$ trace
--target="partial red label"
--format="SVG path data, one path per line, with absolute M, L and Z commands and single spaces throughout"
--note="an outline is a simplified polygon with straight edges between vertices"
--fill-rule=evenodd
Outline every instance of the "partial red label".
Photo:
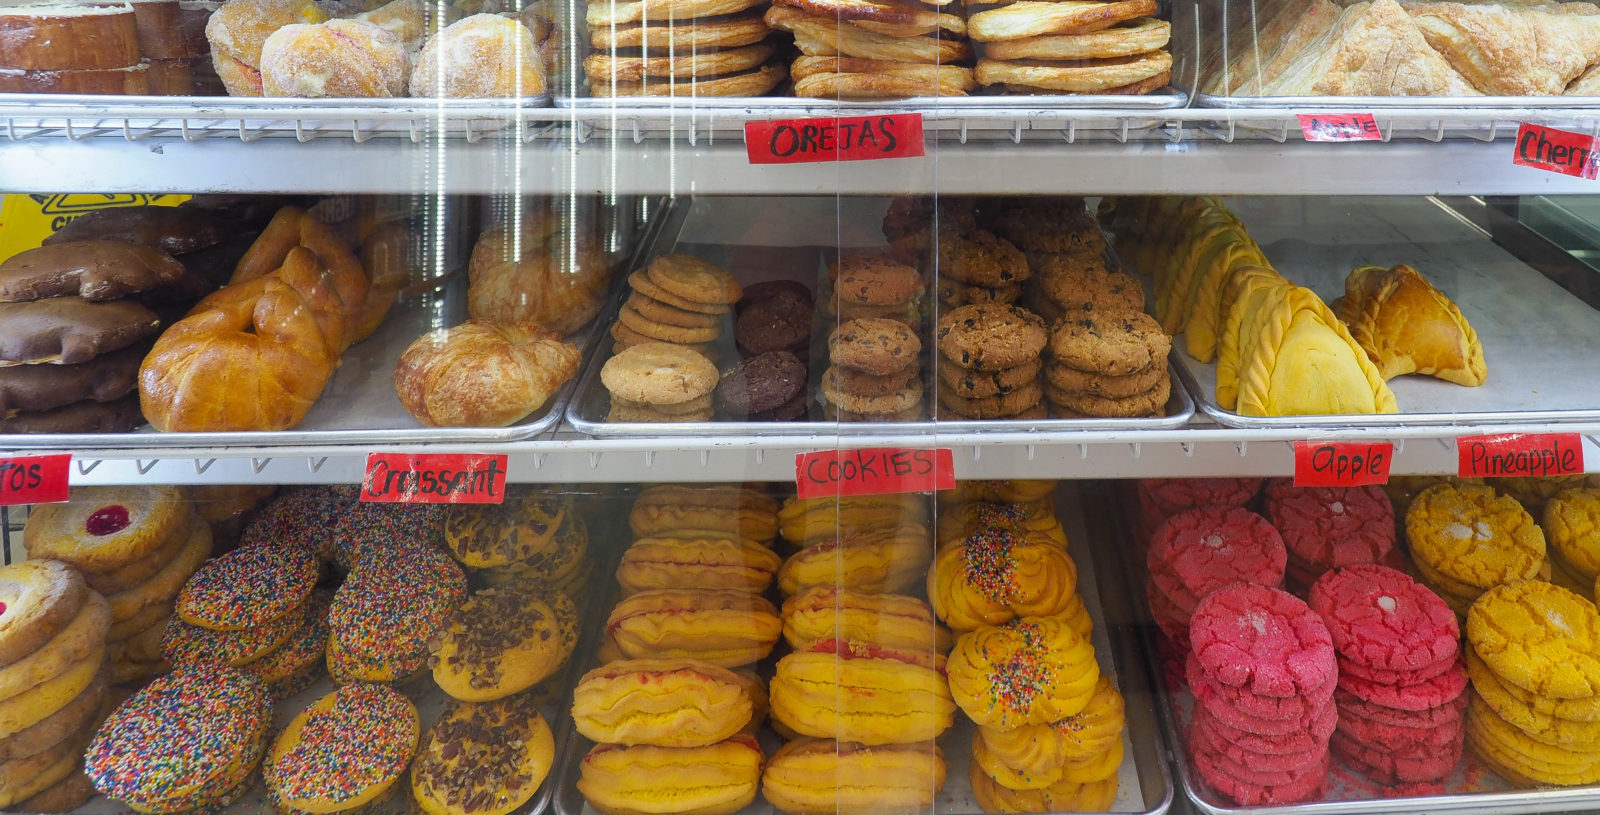
M 1317 114 L 1297 114 L 1305 140 L 1312 142 L 1339 142 L 1380 140 L 1382 136 L 1372 113 L 1355 113 L 1341 114 L 1319 113 Z
M 1387 484 L 1393 453 L 1393 444 L 1388 442 L 1330 442 L 1298 441 L 1294 443 L 1295 455 L 1294 485 L 1298 487 L 1352 487 Z
M 1550 476 L 1580 474 L 1584 472 L 1584 459 L 1581 436 L 1576 433 L 1554 434 L 1513 434 L 1458 437 L 1458 475 L 1463 477 Z
M 935 491 L 955 488 L 953 452 L 949 449 L 878 448 L 854 450 L 834 450 L 799 454 L 796 458 L 797 492 L 801 499 L 838 495 L 846 496 Z
M 370 453 L 368 458 L 360 497 L 361 501 L 408 503 L 503 503 L 508 457 L 504 454 L 436 454 Z
M 818 118 L 746 122 L 745 136 L 749 161 L 753 164 L 779 164 L 844 161 L 915 157 L 924 156 L 923 119 L 919 112 L 885 115 Z
M 1587 179 L 1596 179 L 1600 164 L 1600 142 L 1589 135 L 1524 123 L 1519 128 L 1513 159 L 1514 164 Z
M 46 455 L 0 458 L 0 506 L 27 504 L 65 502 L 69 496 L 69 471 L 71 459 L 71 454 L 52 454 Z

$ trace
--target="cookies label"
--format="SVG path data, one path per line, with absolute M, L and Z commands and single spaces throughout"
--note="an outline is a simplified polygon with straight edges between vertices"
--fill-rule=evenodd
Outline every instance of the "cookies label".
M 1588 179 L 1596 179 L 1600 164 L 1600 141 L 1589 135 L 1524 123 L 1519 128 L 1513 156 L 1513 164 Z
M 744 125 L 748 160 L 753 164 L 779 164 L 844 161 L 915 157 L 924 156 L 923 121 L 921 113 L 847 117 L 832 117 L 749 122 Z
M 507 463 L 507 454 L 435 454 L 371 453 L 368 457 L 360 497 L 360 501 L 406 503 L 503 503 Z
M 1296 114 L 1305 140 L 1311 142 L 1338 142 L 1380 140 L 1382 136 L 1372 113 L 1354 113 L 1342 114 L 1319 113 L 1315 114 Z
M 921 492 L 953 489 L 955 485 L 952 450 L 948 449 L 875 448 L 854 450 L 833 450 L 799 454 L 796 458 L 797 495 L 803 499 L 833 495 L 844 496 Z
M 27 504 L 64 502 L 68 500 L 69 492 L 68 483 L 71 454 L 53 454 L 46 455 L 0 458 L 0 506 Z
M 1352 487 L 1387 484 L 1394 446 L 1388 442 L 1332 442 L 1298 441 L 1294 443 L 1295 455 L 1294 487 Z
M 1458 476 L 1463 477 L 1548 476 L 1581 474 L 1585 472 L 1581 436 L 1576 433 L 1554 434 L 1511 434 L 1458 437 Z

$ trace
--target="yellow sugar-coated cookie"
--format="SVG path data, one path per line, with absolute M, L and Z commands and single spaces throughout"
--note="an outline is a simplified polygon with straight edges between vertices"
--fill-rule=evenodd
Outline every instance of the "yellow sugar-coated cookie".
M 937 667 L 942 660 L 930 651 L 899 650 L 857 642 L 823 640 L 802 651 L 793 652 L 779 661 L 769 687 L 773 718 L 797 734 L 875 745 L 933 740 L 953 723 L 955 706 L 949 687 Z
M 1600 750 L 1600 722 L 1562 719 L 1525 701 L 1509 689 L 1469 647 L 1467 651 L 1467 671 L 1473 687 L 1485 703 L 1507 722 L 1521 730 L 1532 740 L 1576 750 Z M 1549 708 L 1554 700 L 1545 699 L 1542 707 Z
M 1539 517 L 1548 501 L 1565 490 L 1596 485 L 1585 475 L 1506 477 L 1486 479 L 1486 483 L 1500 491 L 1511 496 L 1524 506 L 1529 512 Z
M 564 664 L 576 646 L 578 624 L 576 607 L 568 596 L 546 584 L 531 583 L 512 587 L 483 589 L 473 594 L 455 610 L 431 651 L 429 661 L 436 684 L 453 698 L 476 702 L 491 701 L 518 693 L 544 680 Z
M 453 505 L 445 512 L 444 541 L 451 554 L 465 566 L 476 568 L 498 567 L 529 560 L 552 549 L 555 536 L 571 510 L 571 498 L 548 489 L 519 488 L 508 491 L 505 502 L 498 504 Z
M 176 558 L 145 583 L 107 597 L 111 610 L 113 623 L 127 620 L 152 606 L 163 605 L 177 596 L 183 585 L 204 563 L 211 553 L 212 537 L 209 525 L 197 520 L 191 526 L 187 543 Z
M 20 693 L 0 702 L 0 738 L 9 737 L 47 718 L 72 702 L 94 681 L 106 658 L 106 648 L 102 645 L 93 649 L 88 656 L 67 666 L 58 674 Z
M 1571 786 L 1592 784 L 1600 781 L 1600 754 L 1593 751 L 1574 751 L 1536 741 L 1500 717 L 1473 691 L 1468 705 L 1466 735 L 1467 744 L 1496 771 L 1515 782 Z
M 1038 725 L 1024 725 L 1009 731 L 980 726 L 975 744 L 981 743 L 987 754 L 1016 773 L 1037 779 L 1048 779 L 1039 786 L 1049 786 L 1059 780 L 1064 762 L 1081 760 L 1102 755 L 1120 741 L 1126 724 L 1123 698 L 1106 676 L 1101 675 L 1087 706 L 1077 714 L 1056 722 Z
M 105 644 L 105 632 L 109 623 L 109 605 L 103 596 L 89 591 L 77 612 L 63 628 L 36 650 L 16 661 L 0 667 L 0 700 L 10 699 L 60 674 L 70 666 L 85 659 Z
M 1592 583 L 1600 574 L 1600 489 L 1584 488 L 1564 490 L 1548 501 L 1544 506 L 1542 527 L 1552 554 L 1577 577 Z
M 986 813 L 1100 812 L 1109 811 L 1115 800 L 1118 787 L 1118 778 L 1115 773 L 1105 780 L 1083 784 L 1063 781 L 1042 789 L 1032 790 L 1013 790 L 1003 787 L 985 773 L 977 761 L 969 765 L 969 776 L 975 800 Z
M 1019 616 L 1049 617 L 1069 611 L 1076 584 L 1076 565 L 1062 547 L 1004 530 L 992 530 L 970 536 L 964 542 L 942 548 L 927 578 L 927 589 L 935 614 L 954 630 L 961 631 L 1000 624 Z
M 1394 506 L 1396 517 L 1403 520 L 1405 514 L 1414 498 L 1427 488 L 1443 483 L 1451 483 L 1459 485 L 1481 486 L 1486 482 L 1482 478 L 1461 478 L 1453 476 L 1397 476 L 1390 478 L 1383 488 Z
M 856 533 L 880 529 L 890 529 L 906 525 L 927 525 L 929 518 L 926 498 L 913 493 L 865 496 L 830 496 L 807 499 L 791 498 L 785 501 L 778 514 L 780 534 L 786 540 L 801 546 L 814 541 L 833 540 Z
M 823 739 L 803 738 L 788 742 L 772 756 L 763 775 L 762 794 L 773 807 L 791 815 L 833 815 L 837 813 L 862 813 L 866 815 L 904 815 L 928 811 L 944 784 L 948 768 L 941 752 L 932 742 L 871 746 Z
M 1053 502 L 1046 498 L 1033 501 L 1004 503 L 992 502 L 967 502 L 940 508 L 937 528 L 940 547 L 961 542 L 977 532 L 998 528 L 1019 530 L 1033 537 L 1051 540 L 1064 547 L 1068 544 L 1065 532 L 1055 515 Z
M 648 746 L 597 745 L 581 762 L 578 789 L 594 809 L 607 815 L 731 815 L 754 801 L 760 784 L 764 753 L 751 735 L 737 735 L 725 741 L 702 747 L 679 748 Z
M 608 618 L 605 633 L 614 640 L 621 655 L 631 658 L 696 658 L 727 668 L 757 662 L 769 653 L 781 634 L 782 622 L 771 602 L 747 592 L 723 590 L 688 590 L 671 589 L 640 592 L 619 602 Z
M 746 676 L 697 659 L 620 659 L 584 674 L 574 690 L 571 711 L 577 731 L 594 742 L 633 745 L 646 744 L 667 747 L 700 747 L 723 741 L 744 729 L 756 713 Z
M 624 596 L 647 590 L 669 588 L 696 588 L 740 590 L 758 594 L 765 592 L 784 560 L 766 546 L 738 539 L 647 537 L 635 540 L 624 553 L 615 574 Z
M 759 543 L 771 542 L 778 534 L 778 501 L 756 489 L 729 485 L 658 485 L 641 490 L 629 514 L 630 527 L 636 537 L 736 537 Z
M 1529 580 L 1502 585 L 1484 593 L 1473 605 L 1467 616 L 1466 636 L 1469 643 L 1488 668 L 1506 682 L 1538 695 L 1562 699 L 1584 699 L 1600 695 L 1600 611 L 1586 598 L 1543 581 Z
M 0 567 L 0 602 L 4 617 L 0 619 L 0 665 L 13 663 L 28 656 L 48 643 L 77 616 L 89 593 L 81 574 L 63 562 L 47 560 L 29 560 Z
M 1061 619 L 1021 617 L 1002 626 L 981 628 L 959 636 L 946 668 L 951 693 L 957 703 L 977 725 L 1003 729 L 1058 721 L 1083 711 L 1093 697 L 1100 674 L 1092 646 Z
M 176 487 L 148 487 L 118 486 L 73 488 L 68 502 L 38 506 L 29 514 L 23 534 L 23 543 L 30 559 L 62 561 L 82 571 L 100 573 L 113 571 L 149 555 L 170 539 L 177 529 L 186 528 L 195 518 L 192 508 Z
M 950 503 L 963 503 L 971 501 L 998 502 L 1025 502 L 1036 501 L 1052 494 L 1056 489 L 1059 482 L 1052 479 L 1011 479 L 1007 480 L 968 480 L 957 482 L 955 489 L 938 492 L 939 505 L 943 507 Z
M 802 649 L 817 641 L 827 639 L 854 640 L 895 648 L 948 651 L 953 642 L 949 632 L 937 624 L 929 607 L 919 599 L 903 595 L 870 593 L 830 587 L 814 587 L 785 600 L 782 609 L 785 639 L 794 649 Z
M 1426 489 L 1413 500 L 1406 514 L 1405 531 L 1414 558 L 1440 574 L 1480 590 L 1516 580 L 1536 577 L 1546 557 L 1545 537 L 1530 515 L 1512 498 L 1496 493 L 1492 487 L 1440 484 Z
M 779 589 L 786 595 L 793 595 L 812 587 L 833 586 L 865 592 L 902 593 L 917 585 L 932 559 L 934 548 L 928 528 L 917 525 L 900 527 L 886 527 L 869 531 L 852 533 L 837 539 L 813 543 L 802 548 L 785 561 L 778 574 Z
M 415 755 L 420 734 L 420 720 L 416 708 L 405 696 L 384 685 L 354 684 L 331 691 L 297 714 L 276 738 L 263 767 L 263 777 L 276 796 L 288 807 L 316 813 L 338 812 L 359 807 L 382 795 L 399 778 Z
M 447 711 L 429 730 L 423 738 L 411 768 L 411 791 L 417 803 L 427 815 L 505 815 L 520 808 L 537 792 L 552 766 L 555 746 L 552 732 L 531 696 L 524 694 L 488 703 L 459 703 Z

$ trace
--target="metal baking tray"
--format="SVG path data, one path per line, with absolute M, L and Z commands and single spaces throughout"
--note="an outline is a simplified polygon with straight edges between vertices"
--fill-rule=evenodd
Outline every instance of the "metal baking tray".
M 1117 582 L 1098 580 L 1085 509 L 1088 496 L 1080 495 L 1076 484 L 1067 484 L 1057 496 L 1058 515 L 1068 536 L 1070 552 L 1078 568 L 1077 588 L 1095 625 L 1092 639 L 1102 671 L 1124 695 L 1127 725 L 1123 733 L 1124 759 L 1120 767 L 1118 793 L 1109 812 L 1164 815 L 1172 805 L 1175 790 L 1166 762 L 1167 751 L 1159 732 L 1156 692 L 1149 680 L 1151 673 L 1132 636 L 1133 610 L 1124 591 L 1102 589 Z M 983 812 L 972 795 L 967 773 L 975 727 L 958 711 L 955 725 L 941 736 L 939 745 L 948 765 L 945 785 L 934 801 L 933 813 L 979 815 Z M 599 815 L 576 789 L 582 760 L 594 744 L 573 732 L 560 746 L 565 752 L 558 757 L 559 782 L 554 790 L 554 811 L 560 815 Z M 769 756 L 783 742 L 768 725 L 758 731 L 758 739 Z M 781 815 L 759 795 L 756 801 L 742 810 L 737 815 Z M 762 662 L 761 674 L 770 680 L 770 663 Z M 590 652 L 586 664 L 596 664 L 596 655 Z M 598 648 L 598 636 L 589 641 Z M 614 584 L 607 595 L 616 594 Z
M 1143 600 L 1134 603 L 1138 610 L 1137 634 L 1161 690 L 1160 719 L 1180 786 L 1193 809 L 1206 815 L 1404 815 L 1421 812 L 1502 815 L 1513 813 L 1592 810 L 1600 805 L 1600 787 L 1519 789 L 1513 786 L 1482 765 L 1467 748 L 1455 772 L 1441 783 L 1441 794 L 1396 796 L 1333 756 L 1327 790 L 1320 800 L 1284 805 L 1237 806 L 1205 784 L 1189 757 L 1186 735 L 1194 704 L 1189 691 L 1177 681 L 1183 666 L 1162 664 L 1169 651 Z M 1148 574 L 1143 556 L 1144 548 L 1135 538 L 1137 503 L 1131 489 L 1120 489 L 1114 497 L 1109 490 L 1102 506 L 1103 522 L 1093 527 L 1114 537 L 1106 542 L 1120 552 L 1122 585 L 1142 599 Z
M 1416 374 L 1389 380 L 1401 413 L 1380 415 L 1246 417 L 1220 407 L 1215 400 L 1216 365 L 1199 363 L 1175 341 L 1174 360 L 1200 411 L 1222 425 L 1241 428 L 1331 428 L 1469 424 L 1507 424 L 1600 419 L 1600 324 L 1600 313 L 1494 243 L 1486 233 L 1436 199 L 1339 198 L 1235 199 L 1228 201 L 1278 271 L 1294 283 L 1314 289 L 1328 304 L 1343 294 L 1343 279 L 1356 265 L 1411 265 L 1456 302 L 1484 346 L 1488 381 L 1475 389 Z

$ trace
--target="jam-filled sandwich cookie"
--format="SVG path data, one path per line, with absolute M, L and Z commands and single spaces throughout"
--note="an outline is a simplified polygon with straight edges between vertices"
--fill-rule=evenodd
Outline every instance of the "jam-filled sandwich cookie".
M 781 536 L 789 542 L 803 546 L 813 542 L 836 539 L 842 535 L 910 525 L 926 526 L 929 522 L 927 501 L 921 495 L 903 494 L 864 496 L 832 496 L 804 499 L 792 497 L 785 501 L 777 516 Z
M 1093 697 L 1100 674 L 1092 646 L 1064 620 L 1048 617 L 1021 617 L 999 627 L 984 627 L 959 636 L 947 667 L 951 694 L 963 711 L 979 725 L 1008 730 L 1027 724 L 1048 724 L 1082 712 Z
M 681 537 L 699 535 L 710 537 L 727 537 L 735 535 L 742 539 L 760 543 L 770 543 L 778 534 L 778 501 L 757 489 L 735 485 L 655 485 L 641 490 L 630 511 L 628 524 L 636 537 Z
M 785 743 L 768 762 L 762 778 L 762 796 L 775 808 L 791 815 L 829 815 L 840 811 L 895 815 L 928 811 L 944 785 L 947 768 L 942 752 L 931 742 L 871 746 L 828 739 L 802 738 Z
M 263 684 L 236 669 L 213 666 L 181 666 L 151 683 L 118 706 L 98 731 L 86 751 L 84 770 L 99 793 L 143 813 L 179 812 L 213 805 L 239 795 L 264 752 L 271 721 L 271 704 Z
M 418 805 L 429 815 L 506 815 L 524 805 L 540 788 L 552 765 L 555 745 L 552 731 L 529 695 L 521 695 L 487 703 L 461 703 L 454 706 L 433 725 L 424 737 L 411 768 L 411 791 Z
M 179 594 L 176 609 L 179 618 L 189 625 L 220 631 L 236 631 L 261 627 L 285 616 L 305 603 L 321 574 L 321 561 L 310 550 L 289 542 L 269 542 L 239 548 L 207 563 L 188 580 Z
M 274 742 L 263 767 L 263 778 L 274 796 L 289 808 L 315 812 L 336 812 L 358 808 L 386 792 L 407 767 L 416 751 L 421 726 L 416 707 L 403 695 L 383 685 L 353 684 L 329 692 L 296 715 Z
M 534 583 L 516 587 L 483 589 L 473 594 L 458 608 L 436 640 L 429 660 L 435 681 L 449 696 L 466 701 L 491 701 L 526 690 L 553 674 L 569 657 L 577 642 L 577 610 L 570 597 L 549 585 Z
M 740 734 L 724 741 L 701 747 L 676 748 L 647 745 L 630 746 L 602 744 L 592 749 L 581 763 L 577 787 L 589 804 L 604 815 L 658 815 L 665 812 L 686 815 L 731 815 L 754 801 L 760 785 L 764 754 L 752 735 Z
M 1414 561 L 1426 584 L 1460 605 L 1469 605 L 1484 591 L 1504 583 L 1537 577 L 1546 561 L 1546 544 L 1542 530 L 1515 499 L 1496 493 L 1492 487 L 1444 483 L 1427 488 L 1413 500 L 1406 514 L 1405 528 Z
M 524 562 L 552 547 L 554 537 L 572 509 L 571 497 L 540 490 L 518 489 L 508 491 L 507 500 L 501 504 L 452 505 L 445 513 L 443 534 L 446 547 L 456 559 L 469 568 L 489 568 Z
M 982 765 L 986 773 L 1008 789 L 1042 789 L 1063 781 L 1084 783 L 1114 776 L 1122 755 L 1122 735 L 1126 724 L 1123 698 L 1106 676 L 1101 675 L 1087 705 L 1078 713 L 1055 722 L 1022 726 L 1008 731 L 980 726 L 973 759 Z
M 882 594 L 819 586 L 788 598 L 781 609 L 784 622 L 783 635 L 792 648 L 801 650 L 815 642 L 826 639 L 856 640 L 889 647 L 947 652 L 953 643 L 950 632 L 937 624 L 927 604 L 913 596 Z
M 605 632 L 615 643 L 621 655 L 630 658 L 660 657 L 665 658 L 685 657 L 699 659 L 725 667 L 736 667 L 759 661 L 770 652 L 781 634 L 782 622 L 775 607 L 765 599 L 742 591 L 666 589 L 641 592 L 619 602 L 608 618 Z
M 772 715 L 776 722 L 797 734 L 874 745 L 933 740 L 953 723 L 956 705 L 939 665 L 944 661 L 930 650 L 893 649 L 861 642 L 823 640 L 780 659 L 770 686 Z
M 1266 507 L 1268 517 L 1282 537 L 1288 551 L 1290 572 L 1298 585 L 1304 586 L 1327 570 L 1365 563 L 1388 563 L 1395 544 L 1395 518 L 1392 504 L 1380 487 L 1308 488 L 1294 487 L 1290 479 L 1279 479 L 1268 483 Z
M 971 536 L 959 544 L 946 546 L 938 552 L 933 569 L 928 572 L 927 589 L 935 614 L 957 632 L 1004 623 L 1018 616 L 1047 617 L 1069 611 L 1074 603 L 1077 567 L 1065 550 L 1051 540 L 1006 529 L 991 529 Z
M 758 594 L 766 592 L 784 560 L 769 548 L 743 539 L 695 537 L 647 537 L 636 539 L 624 553 L 615 575 L 624 595 L 646 590 L 666 588 L 704 588 L 740 590 Z
M 611 662 L 584 675 L 573 691 L 572 715 L 578 732 L 595 742 L 629 745 L 648 744 L 665 747 L 700 747 L 728 739 L 745 728 L 757 713 L 746 679 L 734 671 L 699 660 L 679 659 L 630 659 Z
M 0 665 L 13 664 L 34 654 L 70 625 L 83 607 L 90 593 L 81 574 L 66 563 L 43 559 L 23 561 L 0 568 L 0 647 Z
M 920 582 L 934 554 L 931 534 L 926 527 L 917 524 L 893 528 L 883 528 L 859 532 L 843 532 L 835 539 L 814 539 L 784 562 L 777 579 L 780 590 L 786 595 L 793 595 L 812 587 L 831 586 L 866 592 L 901 593 L 909 590 Z
M 86 487 L 73 489 L 68 502 L 38 506 L 29 515 L 23 533 L 23 543 L 30 559 L 63 561 L 86 574 L 92 586 L 97 576 L 114 574 L 138 563 L 152 573 L 166 563 L 154 563 L 154 556 L 180 545 L 189 535 L 191 524 L 196 520 L 192 509 L 176 487 Z M 121 591 L 123 587 L 101 587 L 106 591 Z

